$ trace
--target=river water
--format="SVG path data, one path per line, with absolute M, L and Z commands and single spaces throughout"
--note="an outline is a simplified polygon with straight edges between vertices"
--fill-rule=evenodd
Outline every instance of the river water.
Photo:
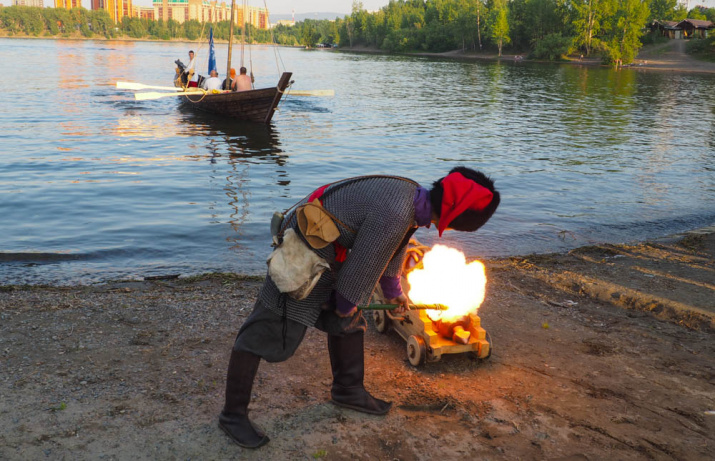
M 185 61 L 189 45 L 197 51 L 200 72 L 206 67 L 207 46 L 176 43 L 0 39 L 6 78 L 0 80 L 3 97 L 0 116 L 0 283 L 85 283 L 150 276 L 224 271 L 263 274 L 269 248 L 268 224 L 273 211 L 286 208 L 318 186 L 345 177 L 367 174 L 402 174 L 427 185 L 457 165 L 467 165 L 489 173 L 502 193 L 502 205 L 490 222 L 475 234 L 445 233 L 444 242 L 478 258 L 559 251 L 602 242 L 629 242 L 715 224 L 715 76 L 525 63 L 468 62 L 419 57 L 367 55 L 258 46 L 248 47 L 244 63 L 252 65 L 258 88 L 276 84 L 281 62 L 294 74 L 294 90 L 335 89 L 335 98 L 288 97 L 269 127 L 222 120 L 180 109 L 174 97 L 140 102 L 111 83 L 121 80 L 169 86 L 177 57 Z M 427 245 L 438 241 L 435 230 L 420 230 L 416 236 Z M 217 46 L 219 69 L 225 69 L 226 45 Z M 233 64 L 238 67 L 240 56 L 234 47 Z

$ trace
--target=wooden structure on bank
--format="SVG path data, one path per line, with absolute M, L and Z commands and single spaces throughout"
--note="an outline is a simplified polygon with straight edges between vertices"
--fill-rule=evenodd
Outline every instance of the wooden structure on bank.
M 694 38 L 699 38 L 703 39 L 708 37 L 711 32 L 715 29 L 715 25 L 710 21 L 704 20 L 686 19 L 680 22 L 672 21 L 663 21 L 655 20 L 649 25 L 650 31 L 659 31 L 661 35 L 671 39 Z

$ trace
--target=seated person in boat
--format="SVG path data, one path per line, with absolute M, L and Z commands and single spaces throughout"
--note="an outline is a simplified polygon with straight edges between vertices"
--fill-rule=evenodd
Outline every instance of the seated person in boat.
M 214 90 L 220 90 L 222 81 L 218 78 L 218 74 L 216 70 L 211 70 L 210 77 L 204 81 L 202 86 L 204 89 L 209 91 Z
M 246 91 L 252 89 L 252 79 L 247 74 L 247 69 L 244 67 L 240 67 L 240 74 L 236 80 L 236 91 Z
M 224 90 L 237 91 L 237 87 L 236 72 L 234 68 L 231 68 L 229 73 L 230 77 L 224 80 L 221 88 Z

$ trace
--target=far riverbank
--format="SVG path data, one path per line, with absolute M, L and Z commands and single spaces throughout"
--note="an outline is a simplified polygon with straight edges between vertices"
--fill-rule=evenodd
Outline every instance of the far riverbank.
M 696 59 L 684 52 L 685 40 L 673 40 L 665 44 L 649 45 L 642 48 L 635 62 L 621 68 L 631 68 L 639 70 L 655 70 L 673 72 L 715 73 L 715 62 Z M 476 52 L 457 50 L 439 53 L 424 52 L 390 53 L 380 49 L 365 47 L 354 47 L 352 48 L 324 49 L 316 49 L 315 51 L 371 54 L 386 55 L 395 54 L 409 56 L 420 56 L 460 60 L 500 62 L 565 64 L 583 66 L 596 66 L 611 67 L 603 64 L 599 58 L 589 58 L 571 57 L 558 61 L 552 61 L 527 59 L 524 54 L 504 54 L 500 56 L 494 53 Z M 131 42 L 186 43 L 206 45 L 206 40 L 173 39 L 167 40 L 145 38 L 139 39 L 124 37 L 111 38 L 74 36 L 70 37 L 43 37 L 8 35 L 3 35 L 4 31 L 0 31 L 0 38 L 17 39 L 53 40 L 104 41 Z M 256 46 L 276 46 L 288 48 L 306 48 L 303 46 L 277 45 L 270 43 L 251 43 Z M 228 44 L 227 40 L 214 39 L 216 44 Z
M 690 72 L 715 74 L 715 62 L 699 60 L 685 53 L 685 40 L 673 40 L 665 44 L 651 45 L 646 46 L 641 49 L 637 58 L 633 64 L 621 67 L 623 69 L 652 70 L 675 72 Z M 612 67 L 602 64 L 600 58 L 587 58 L 571 57 L 567 59 L 558 61 L 552 61 L 528 59 L 522 54 L 504 54 L 500 56 L 494 53 L 463 51 L 459 49 L 441 53 L 420 52 L 410 53 L 400 53 L 406 56 L 417 56 L 472 61 L 509 62 L 520 63 L 564 64 L 582 66 L 591 66 Z M 343 48 L 336 50 L 340 52 L 378 54 L 390 54 L 378 49 L 361 47 L 359 48 Z

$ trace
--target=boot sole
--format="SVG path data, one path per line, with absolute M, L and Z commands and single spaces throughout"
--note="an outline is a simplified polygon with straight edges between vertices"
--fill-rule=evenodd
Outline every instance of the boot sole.
M 381 412 L 367 409 L 363 407 L 342 403 L 331 399 L 330 402 L 337 406 L 368 414 L 377 415 L 383 415 L 387 414 L 390 410 L 392 406 L 392 404 L 389 405 L 386 410 Z
M 235 443 L 240 446 L 244 448 L 255 449 L 263 446 L 267 444 L 270 440 L 268 436 L 264 435 L 262 439 L 260 440 L 258 444 L 254 445 L 248 445 L 243 443 L 233 436 L 233 434 L 219 421 L 218 425 L 223 432 Z

